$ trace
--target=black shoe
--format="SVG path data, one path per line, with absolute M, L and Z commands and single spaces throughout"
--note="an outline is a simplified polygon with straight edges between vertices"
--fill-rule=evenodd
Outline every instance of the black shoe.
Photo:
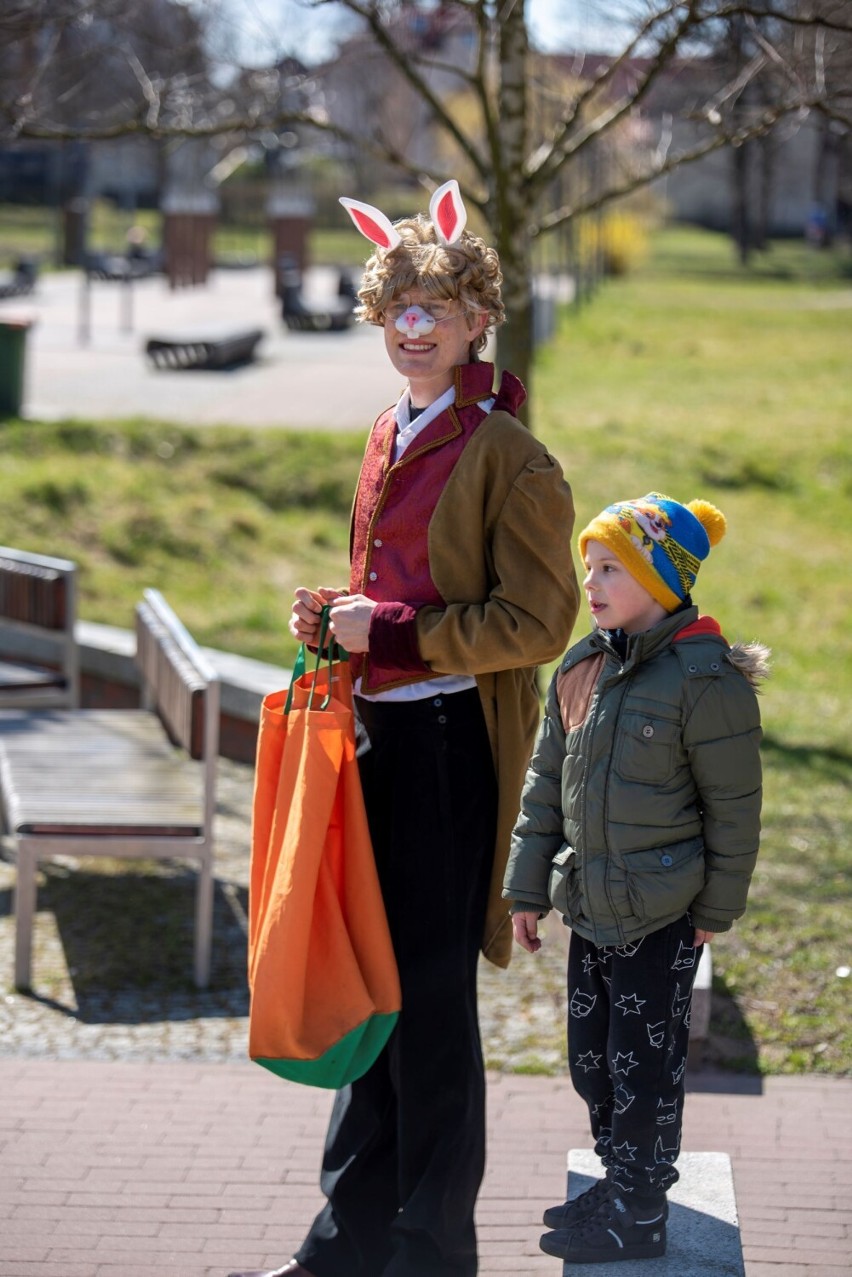
M 544 1212 L 543 1222 L 548 1229 L 568 1229 L 573 1228 L 593 1214 L 609 1195 L 611 1184 L 604 1178 L 594 1182 L 589 1188 L 575 1198 L 549 1208 Z
M 628 1205 L 618 1190 L 612 1190 L 594 1213 L 574 1228 L 561 1228 L 543 1235 L 539 1241 L 542 1251 L 570 1263 L 608 1263 L 638 1259 L 663 1257 L 666 1249 L 666 1232 L 665 1209 L 662 1202 L 648 1214 Z

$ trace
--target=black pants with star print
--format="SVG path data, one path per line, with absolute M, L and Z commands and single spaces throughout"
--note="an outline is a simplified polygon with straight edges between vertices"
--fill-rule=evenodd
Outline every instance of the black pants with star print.
M 689 915 L 628 945 L 599 947 L 572 932 L 568 964 L 568 1054 L 573 1086 L 588 1106 L 595 1146 L 610 1179 L 625 1192 L 648 1198 L 666 1191 L 679 1177 L 674 1165 L 680 1148 L 692 988 L 701 950 L 693 947 L 694 929 Z

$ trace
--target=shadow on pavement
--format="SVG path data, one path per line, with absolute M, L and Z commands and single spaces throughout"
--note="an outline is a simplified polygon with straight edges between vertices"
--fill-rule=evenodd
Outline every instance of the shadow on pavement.
M 145 861 L 135 871 L 124 866 L 116 873 L 92 872 L 76 861 L 73 870 L 53 861 L 41 866 L 43 878 L 38 894 L 38 914 L 53 915 L 55 943 L 39 938 L 39 919 L 37 914 L 33 963 L 34 992 L 20 995 L 86 1024 L 128 1025 L 216 1017 L 240 1018 L 248 1015 L 248 992 L 246 980 L 247 922 L 247 889 L 218 879 L 215 884 L 212 976 L 209 990 L 197 990 L 192 979 L 196 872 L 176 864 Z

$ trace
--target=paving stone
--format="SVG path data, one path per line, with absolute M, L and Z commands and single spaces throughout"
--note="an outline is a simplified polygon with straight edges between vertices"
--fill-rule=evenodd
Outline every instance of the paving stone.
M 666 1256 L 653 1260 L 653 1277 L 745 1277 L 730 1156 L 717 1152 L 686 1152 L 677 1160 L 680 1178 L 670 1191 Z M 576 1197 L 603 1175 L 603 1167 L 592 1151 L 573 1149 L 568 1156 L 568 1198 Z M 565 1263 L 563 1269 L 565 1277 L 600 1277 L 602 1265 Z M 650 1277 L 648 1260 L 619 1262 L 619 1277 Z

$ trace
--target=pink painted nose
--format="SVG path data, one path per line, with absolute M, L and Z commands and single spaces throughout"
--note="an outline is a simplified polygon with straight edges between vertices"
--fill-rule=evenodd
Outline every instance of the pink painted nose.
M 419 335 L 425 335 L 431 332 L 435 326 L 435 321 L 431 315 L 420 306 L 412 304 L 400 315 L 395 324 L 396 330 L 406 336 Z

